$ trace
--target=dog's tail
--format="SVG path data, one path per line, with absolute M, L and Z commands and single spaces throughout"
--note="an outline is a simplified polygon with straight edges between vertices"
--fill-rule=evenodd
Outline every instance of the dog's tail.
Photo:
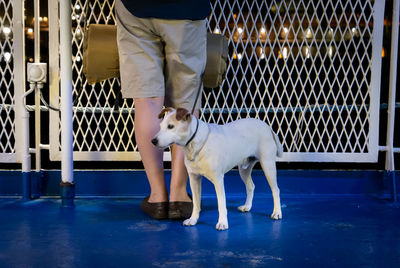
M 283 151 L 283 147 L 279 139 L 279 138 L 275 132 L 271 131 L 273 135 L 274 140 L 277 147 L 277 155 L 278 157 L 282 157 Z

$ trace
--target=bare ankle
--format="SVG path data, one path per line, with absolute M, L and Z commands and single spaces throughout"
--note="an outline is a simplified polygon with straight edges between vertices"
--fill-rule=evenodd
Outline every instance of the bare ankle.
M 170 202 L 178 201 L 189 202 L 191 201 L 190 197 L 189 197 L 187 192 L 185 188 L 184 190 L 171 190 L 170 197 Z
M 165 191 L 165 193 L 152 192 L 150 195 L 149 199 L 149 203 L 160 202 L 168 202 L 168 195 Z

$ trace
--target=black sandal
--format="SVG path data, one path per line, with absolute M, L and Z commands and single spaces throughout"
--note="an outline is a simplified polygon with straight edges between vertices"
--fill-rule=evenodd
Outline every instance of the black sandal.
M 155 219 L 167 219 L 168 217 L 169 212 L 168 207 L 168 202 L 158 202 L 152 203 L 148 202 L 149 198 L 149 196 L 148 196 L 143 199 L 143 200 L 140 207 L 141 207 L 142 211 L 149 215 L 150 216 Z
M 193 207 L 193 202 L 191 201 L 189 202 L 178 201 L 174 202 L 169 202 L 168 217 L 169 219 L 178 220 L 186 219 L 190 217 L 192 213 Z M 190 199 L 192 199 L 192 198 L 189 194 Z

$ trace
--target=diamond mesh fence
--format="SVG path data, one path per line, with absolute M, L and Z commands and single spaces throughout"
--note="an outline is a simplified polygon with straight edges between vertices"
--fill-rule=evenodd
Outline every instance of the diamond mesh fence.
M 376 12 L 382 1 L 359 1 L 355 0 L 319 1 L 315 0 L 267 1 L 212 0 L 212 12 L 208 19 L 208 31 L 225 35 L 229 43 L 229 59 L 226 78 L 220 88 L 203 90 L 202 97 L 201 119 L 207 122 L 221 124 L 245 117 L 255 117 L 267 122 L 281 139 L 285 153 L 281 161 L 340 161 L 349 162 L 376 161 L 377 149 L 381 56 L 382 42 L 383 12 Z M 140 160 L 134 137 L 134 104 L 132 100 L 120 100 L 119 108 L 114 105 L 120 86 L 119 79 L 111 79 L 92 86 L 88 85 L 82 72 L 83 41 L 85 25 L 89 23 L 116 24 L 113 10 L 114 0 L 103 1 L 93 0 L 72 0 L 73 68 L 73 92 L 75 100 L 73 121 L 74 160 Z M 51 131 L 60 132 L 60 122 L 51 121 Z
M 2 0 L 0 3 L 0 160 L 8 159 L 10 155 L 15 153 L 15 132 L 14 89 L 13 76 L 14 78 L 13 59 L 13 0 Z

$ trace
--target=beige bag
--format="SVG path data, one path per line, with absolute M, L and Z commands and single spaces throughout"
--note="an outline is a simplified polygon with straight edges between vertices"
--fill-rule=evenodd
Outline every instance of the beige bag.
M 83 71 L 89 84 L 91 85 L 101 81 L 119 76 L 119 59 L 116 34 L 117 30 L 115 25 L 94 24 L 90 24 L 86 30 L 83 45 Z M 207 62 L 203 77 L 203 85 L 207 88 L 214 88 L 219 86 L 225 78 L 225 73 L 227 68 L 228 52 L 228 41 L 223 35 L 207 33 Z
M 90 24 L 86 30 L 83 43 L 83 73 L 85 74 L 87 82 L 91 85 L 101 81 L 119 76 L 119 58 L 117 44 L 117 29 L 115 25 L 94 24 Z

